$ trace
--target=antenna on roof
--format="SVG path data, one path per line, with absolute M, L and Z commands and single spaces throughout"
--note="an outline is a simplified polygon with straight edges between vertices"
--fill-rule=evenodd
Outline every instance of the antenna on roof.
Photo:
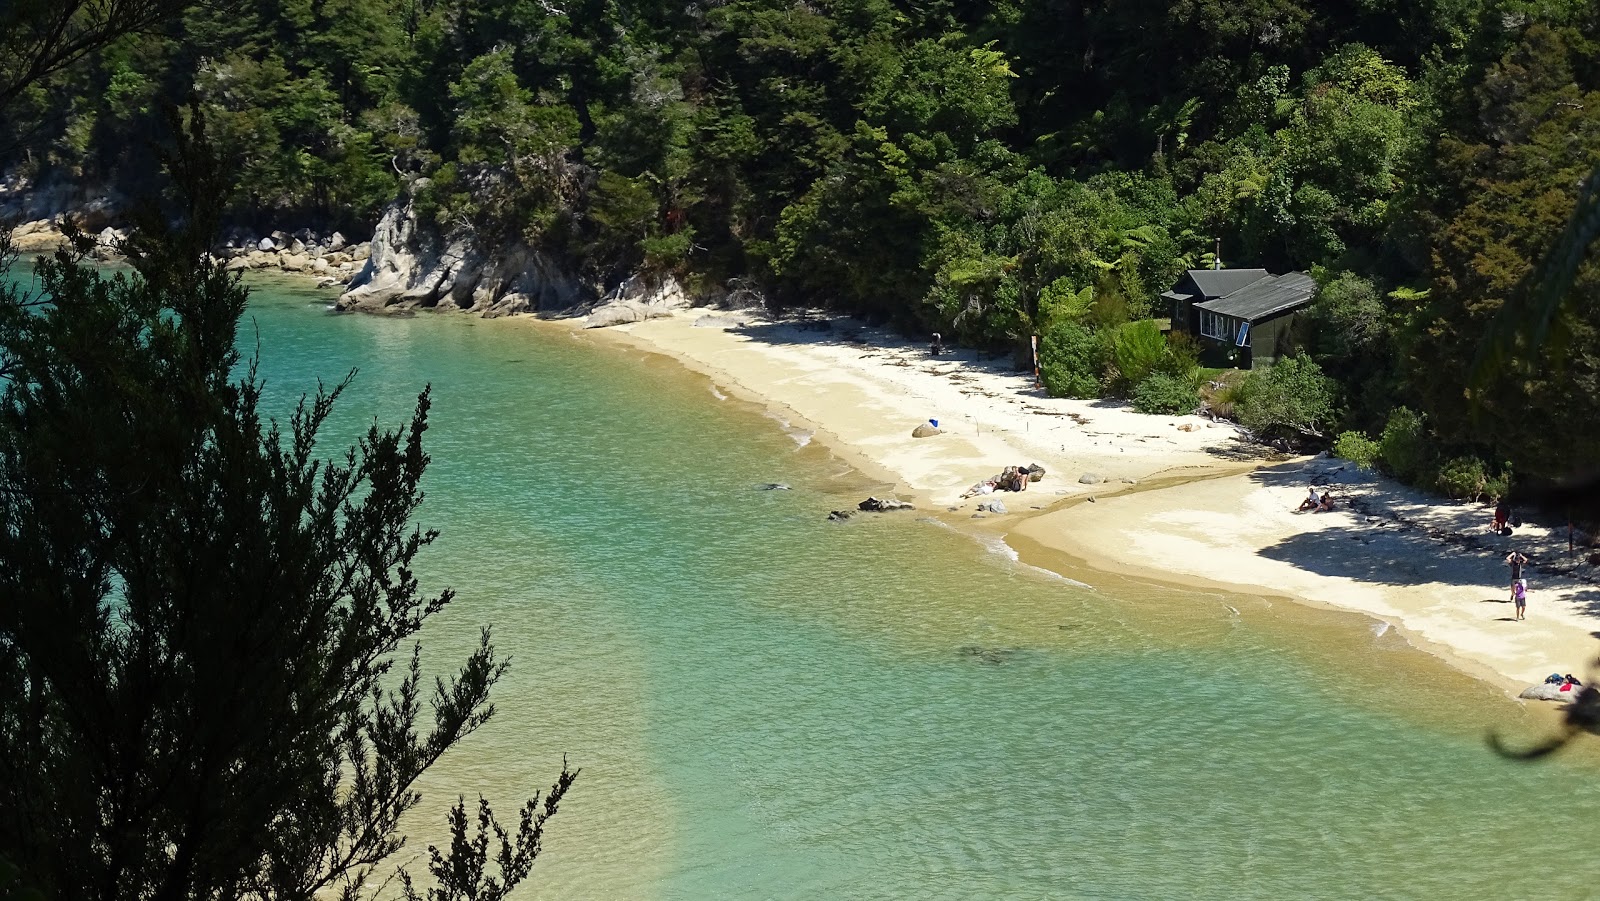
M 1216 249 L 1214 254 L 1213 267 L 1214 270 L 1220 270 L 1222 267 L 1221 252 L 1221 238 L 1217 236 L 1215 245 Z

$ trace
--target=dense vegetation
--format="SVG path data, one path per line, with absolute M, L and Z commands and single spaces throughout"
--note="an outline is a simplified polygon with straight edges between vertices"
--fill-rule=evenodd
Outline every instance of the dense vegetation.
M 349 381 L 304 398 L 284 423 L 262 418 L 257 370 L 237 349 L 247 290 L 205 252 L 216 236 L 217 167 L 200 141 L 183 143 L 170 168 L 186 189 L 177 229 L 147 214 L 126 246 L 131 272 L 108 273 L 80 261 L 90 239 L 35 266 L 36 283 L 7 277 L 14 260 L 7 235 L 0 242 L 0 898 L 149 899 L 405 899 L 498 901 L 530 875 L 548 821 L 578 774 L 565 768 L 548 793 L 522 804 L 516 821 L 502 825 L 482 798 L 473 817 L 463 797 L 450 812 L 451 843 L 429 851 L 423 884 L 401 869 L 398 892 L 389 890 L 403 817 L 420 803 L 420 776 L 494 715 L 489 693 L 510 664 L 492 645 L 488 628 L 456 669 L 425 676 L 420 635 L 426 622 L 451 606 L 454 593 L 424 594 L 413 571 L 417 556 L 437 535 L 415 525 L 429 456 L 422 447 L 430 400 L 425 389 L 407 426 L 390 432 L 374 424 L 357 444 L 327 460 L 320 456 L 320 430 Z
M 1016 347 L 1029 333 L 1044 335 L 1052 389 L 1064 394 L 1124 393 L 1149 409 L 1180 409 L 1197 382 L 1190 348 L 1152 348 L 1140 320 L 1165 314 L 1155 295 L 1220 248 L 1227 265 L 1311 270 L 1323 285 L 1305 341 L 1309 359 L 1334 381 L 1314 420 L 1264 424 L 1360 432 L 1385 447 L 1393 409 L 1415 410 L 1426 452 L 1412 477 L 1426 482 L 1457 457 L 1542 478 L 1600 462 L 1600 269 L 1592 253 L 1578 270 L 1548 353 L 1505 353 L 1480 366 L 1482 339 L 1571 214 L 1582 178 L 1600 159 L 1600 5 L 1593 0 L 1452 0 L 1085 2 L 1078 0 L 733 0 L 660 6 L 621 0 L 253 0 L 195 8 L 161 34 L 124 40 L 28 92 L 14 120 L 43 123 L 12 142 L 7 162 L 43 177 L 55 172 L 137 191 L 155 177 L 140 147 L 162 131 L 161 99 L 193 95 L 237 164 L 233 217 L 369 226 L 383 205 L 408 190 L 426 218 L 489 243 L 521 239 L 554 253 L 599 286 L 640 271 L 670 272 L 705 287 L 745 278 L 775 303 L 823 303 L 989 347 Z

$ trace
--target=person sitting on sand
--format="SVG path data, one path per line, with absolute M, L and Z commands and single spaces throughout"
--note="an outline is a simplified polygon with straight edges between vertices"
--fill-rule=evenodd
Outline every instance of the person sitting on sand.
M 1314 512 L 1328 512 L 1334 510 L 1334 504 L 1330 493 L 1324 492 Z
M 1320 504 L 1320 500 L 1317 494 L 1315 486 L 1310 486 L 1308 489 L 1308 496 L 1304 499 L 1296 512 L 1302 512 L 1310 510 L 1315 510 Z

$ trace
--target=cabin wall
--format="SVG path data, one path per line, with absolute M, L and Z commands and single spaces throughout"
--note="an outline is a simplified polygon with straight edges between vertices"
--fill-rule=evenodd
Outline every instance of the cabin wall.
M 1252 325 L 1251 343 L 1251 365 L 1269 365 L 1286 356 L 1293 355 L 1296 343 L 1294 333 L 1296 315 L 1295 311 L 1289 311 L 1257 322 Z

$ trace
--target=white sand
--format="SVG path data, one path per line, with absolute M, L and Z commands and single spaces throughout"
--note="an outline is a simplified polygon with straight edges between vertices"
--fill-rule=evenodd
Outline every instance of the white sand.
M 694 311 L 597 333 L 673 356 L 708 376 L 725 392 L 764 404 L 795 427 L 816 429 L 818 439 L 903 497 L 926 506 L 956 506 L 962 521 L 982 498 L 959 499 L 965 488 L 1011 464 L 1039 462 L 1050 474 L 1025 494 L 997 493 L 1012 513 L 984 521 L 1101 568 L 1187 584 L 1205 583 L 1363 612 L 1393 624 L 1420 646 L 1514 693 L 1554 671 L 1587 673 L 1599 647 L 1600 587 L 1549 572 L 1568 563 L 1565 532 L 1525 526 L 1511 539 L 1488 534 L 1489 507 L 1441 503 L 1332 459 L 1266 464 L 1248 461 L 1232 427 L 1196 417 L 1144 416 L 1118 403 L 1047 398 L 1006 361 L 981 362 L 970 350 L 931 358 L 926 348 L 843 318 L 780 324 Z M 1532 558 L 1528 619 L 1513 622 L 1504 555 L 1514 545 Z M 1293 513 L 1311 480 L 1332 484 L 1341 509 L 1325 514 Z M 910 431 L 926 419 L 938 419 L 943 435 L 915 440 Z M 1103 477 L 1101 484 L 1080 484 L 1084 472 Z

